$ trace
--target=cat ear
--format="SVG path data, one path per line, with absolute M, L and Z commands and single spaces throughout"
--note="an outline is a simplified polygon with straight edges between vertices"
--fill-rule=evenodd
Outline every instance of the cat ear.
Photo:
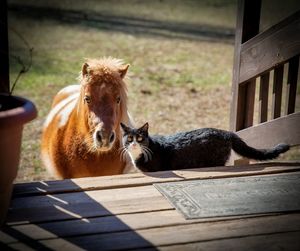
M 125 124 L 121 123 L 120 124 L 122 129 L 124 133 L 128 132 L 129 130 L 129 129 Z
M 148 122 L 147 122 L 139 129 L 146 132 L 148 132 L 149 126 Z
M 128 63 L 127 65 L 120 67 L 118 71 L 119 71 L 120 77 L 123 79 L 125 76 L 130 65 Z

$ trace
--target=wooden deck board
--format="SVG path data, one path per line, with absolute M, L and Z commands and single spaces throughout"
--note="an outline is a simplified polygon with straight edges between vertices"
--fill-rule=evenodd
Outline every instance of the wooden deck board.
M 188 180 L 224 178 L 258 175 L 274 175 L 279 176 L 288 172 L 292 174 L 300 172 L 300 163 L 266 163 L 237 167 L 222 167 L 154 173 L 150 175 L 141 173 L 113 176 L 58 181 L 25 183 L 15 185 L 14 195 L 7 219 L 7 224 L 0 234 L 0 241 L 12 248 L 24 250 L 36 249 L 93 250 L 124 250 L 128 249 L 147 250 L 198 250 L 202 248 L 206 250 L 217 250 L 225 247 L 231 250 L 255 250 L 270 247 L 270 250 L 280 248 L 288 250 L 299 250 L 300 212 L 266 213 L 267 214 L 207 218 L 192 220 L 185 220 L 154 187 L 152 183 Z M 42 185 L 48 189 L 40 190 Z
M 40 242 L 50 248 L 59 249 L 65 245 L 63 241 L 67 241 L 73 245 L 77 245 L 84 249 L 113 250 L 137 248 L 156 246 L 162 246 L 212 240 L 217 239 L 227 239 L 269 234 L 300 231 L 300 215 L 298 214 L 274 216 L 259 218 L 252 218 L 240 220 L 222 221 L 217 222 L 195 223 L 187 225 L 179 225 L 145 229 L 139 230 L 131 230 L 110 233 L 106 234 L 96 234 L 79 236 L 61 239 L 62 238 L 49 238 L 45 240 L 40 240 Z
M 266 250 L 270 251 L 275 250 L 300 250 L 300 238 L 299 240 L 300 232 L 298 231 L 296 232 L 292 232 L 275 234 L 271 234 L 252 236 L 240 237 L 236 238 L 215 240 L 211 241 L 207 241 L 178 245 L 167 246 L 163 247 L 159 247 L 159 250 L 164 251 L 178 251 L 187 250 L 194 251 L 203 250 L 207 251 L 214 250 L 224 250 L 224 246 L 228 250 L 238 250 L 249 251 Z M 151 250 L 151 248 L 148 249 Z
M 237 167 L 233 166 L 218 167 L 194 169 L 182 170 L 178 170 L 170 172 L 159 172 L 143 174 L 144 173 L 138 173 L 123 175 L 108 176 L 87 178 L 83 178 L 67 180 L 47 181 L 36 182 L 15 184 L 14 191 L 14 197 L 61 193 L 72 192 L 95 190 L 120 188 L 133 186 L 131 187 L 150 185 L 154 183 L 176 181 L 198 179 L 218 178 L 235 177 L 253 175 L 258 175 L 296 171 L 300 169 L 300 163 L 276 162 L 271 165 L 267 163 L 263 163 L 241 166 Z

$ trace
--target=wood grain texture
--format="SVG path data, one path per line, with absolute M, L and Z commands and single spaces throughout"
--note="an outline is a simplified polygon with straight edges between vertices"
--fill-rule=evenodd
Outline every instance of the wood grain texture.
M 69 180 L 43 181 L 39 182 L 21 183 L 14 185 L 14 197 L 22 197 L 39 195 L 65 193 L 96 190 L 111 189 L 127 187 L 133 187 L 149 185 L 156 183 L 175 181 L 201 179 L 217 178 L 236 177 L 254 175 L 260 175 L 296 171 L 300 169 L 300 163 L 283 163 L 278 162 L 271 164 L 265 163 L 246 165 L 237 167 L 233 166 L 217 167 L 169 171 L 165 171 L 152 173 L 139 173 L 119 175 L 87 178 L 81 178 Z
M 283 63 L 295 56 L 300 54 L 300 10 L 293 15 L 284 20 L 278 24 L 263 32 L 248 41 L 241 46 L 240 59 L 240 73 L 239 83 L 242 83 L 267 71 L 272 69 L 278 65 Z
M 288 76 L 287 87 L 286 104 L 285 115 L 287 115 L 295 112 L 296 97 L 297 89 L 297 84 L 299 69 L 299 56 L 296 56 L 289 60 L 289 65 Z
M 19 224 L 23 222 L 38 222 L 53 221 L 71 219 L 79 219 L 89 217 L 97 217 L 118 214 L 136 213 L 150 211 L 168 210 L 173 208 L 152 185 L 141 185 L 113 189 L 108 187 L 103 190 L 95 190 L 83 192 L 59 193 L 51 195 L 40 195 L 20 197 L 14 198 L 11 204 L 12 208 L 8 211 L 7 221 L 10 225 L 15 224 Z M 208 173 L 204 174 L 195 170 L 190 170 L 178 171 L 178 175 L 182 172 L 186 174 L 184 180 L 188 179 L 193 180 L 194 178 L 201 179 L 201 173 L 205 179 L 214 178 L 237 177 L 251 175 L 263 175 L 278 173 L 296 171 L 300 169 L 300 165 L 298 162 L 297 166 L 275 166 L 269 169 L 264 166 L 269 164 L 242 167 L 243 172 L 236 167 L 223 167 L 223 172 L 218 168 L 217 172 L 212 170 Z
M 300 232 L 298 231 L 295 232 L 270 234 L 264 235 L 241 237 L 229 239 L 223 239 L 211 241 L 205 241 L 194 243 L 178 245 L 167 246 L 163 246 L 159 247 L 159 250 L 164 251 L 180 251 L 184 250 L 195 251 L 204 250 L 208 251 L 225 250 L 239 250 L 248 251 L 267 250 L 271 251 L 280 250 L 300 250 L 300 238 L 299 240 Z M 152 249 L 148 248 L 147 251 Z
M 35 223 L 14 225 L 12 228 L 19 232 L 23 233 L 30 237 L 31 239 L 38 240 L 60 237 L 68 237 L 84 235 L 99 234 L 110 233 L 124 231 L 129 231 L 133 229 L 137 230 L 184 225 L 189 226 L 190 224 L 197 223 L 214 222 L 234 220 L 240 220 L 248 218 L 279 215 L 280 214 L 266 214 L 225 217 L 215 217 L 200 219 L 186 220 L 174 209 L 157 211 L 124 214 L 104 216 L 70 220 L 65 220 L 51 221 L 43 223 Z M 7 244 L 18 242 L 13 238 L 0 238 L 1 241 Z
M 237 18 L 235 40 L 234 60 L 233 67 L 232 90 L 232 98 L 230 116 L 230 130 L 237 131 L 237 127 L 241 124 L 241 121 L 245 121 L 243 114 L 241 119 L 239 118 L 240 114 L 240 109 L 244 110 L 246 105 L 242 104 L 247 97 L 247 91 L 239 88 L 240 78 L 241 52 L 242 44 L 248 40 L 254 37 L 259 31 L 260 16 L 261 2 L 260 0 L 251 1 L 247 0 L 239 0 L 237 8 Z
M 128 200 L 120 200 L 105 202 L 80 203 L 73 205 L 62 206 L 52 205 L 43 207 L 21 208 L 17 209 L 13 209 L 8 213 L 7 220 L 7 224 L 12 225 L 27 223 L 38 223 L 64 220 L 88 218 L 89 217 L 98 217 L 122 214 L 146 212 L 174 209 L 161 195 L 156 197 L 149 197 L 145 199 L 140 198 Z
M 223 221 L 211 223 L 199 223 L 191 224 L 187 227 L 186 225 L 178 226 L 174 226 L 133 231 L 118 232 L 106 234 L 100 234 L 67 238 L 63 240 L 67 242 L 85 249 L 114 250 L 140 248 L 188 243 L 203 241 L 236 238 L 250 236 L 285 232 L 300 231 L 300 219 L 299 214 L 287 215 L 282 216 L 259 218 L 252 218 L 235 221 Z M 56 250 L 64 247 L 59 239 L 42 240 L 41 242 L 48 247 Z
M 54 181 L 45 184 L 54 194 L 31 195 L 24 194 L 14 198 L 12 202 L 7 225 L 0 236 L 0 240 L 10 247 L 18 249 L 53 249 L 76 250 L 91 249 L 102 250 L 155 249 L 178 247 L 179 248 L 195 244 L 200 244 L 215 243 L 211 248 L 216 247 L 220 241 L 230 247 L 230 243 L 234 244 L 237 239 L 245 239 L 245 246 L 259 247 L 263 236 L 273 236 L 286 241 L 286 234 L 300 231 L 300 212 L 277 214 L 256 214 L 234 217 L 215 217 L 197 220 L 185 220 L 160 194 L 152 185 L 153 181 L 163 182 L 175 180 L 186 180 L 203 179 L 207 181 L 218 178 L 248 176 L 258 175 L 255 177 L 280 176 L 288 171 L 292 177 L 294 173 L 300 172 L 300 163 L 286 164 L 280 163 L 266 164 L 251 165 L 239 167 L 220 167 L 199 169 L 154 173 L 152 177 L 141 173 L 115 176 L 74 179 L 72 183 L 64 181 Z M 289 247 L 295 247 L 297 243 L 295 236 L 291 234 Z M 20 187 L 35 187 L 36 183 L 20 184 Z M 78 191 L 78 181 L 87 192 Z M 69 189 L 75 189 L 74 191 L 64 192 Z M 275 238 L 269 238 L 270 242 Z M 244 247 L 241 243 L 239 247 Z
M 269 148 L 274 146 L 280 143 L 286 143 L 295 146 L 300 144 L 300 132 L 299 128 L 300 122 L 300 113 L 298 112 L 263 123 L 237 132 L 238 135 L 242 138 L 250 145 L 257 148 Z
M 16 198 L 12 200 L 11 205 L 14 209 L 25 208 L 45 207 L 50 206 L 54 204 L 58 206 L 67 206 L 79 204 L 97 202 L 106 203 L 104 202 L 115 201 L 130 200 L 135 199 L 142 198 L 146 199 L 155 197 L 159 197 L 160 193 L 151 185 L 145 185 L 140 187 L 139 188 L 139 193 L 137 196 L 135 193 L 136 187 L 122 188 L 100 190 L 96 190 L 83 192 L 71 193 L 64 193 L 52 195 L 40 196 L 25 197 L 21 198 Z
M 260 81 L 259 98 L 259 107 L 258 118 L 258 122 L 261 123 L 265 122 L 269 119 L 267 118 L 268 112 L 268 102 L 269 84 L 269 78 L 270 74 L 271 73 L 267 72 L 260 77 Z
M 242 85 L 239 85 L 238 90 L 237 110 L 236 119 L 236 130 L 241 130 L 245 128 L 249 127 L 253 125 L 254 103 L 255 97 L 256 81 L 257 80 L 253 79 L 252 80 L 247 82 Z
M 272 105 L 271 118 L 273 119 L 277 118 L 281 116 L 281 112 L 282 96 L 283 78 L 283 76 L 284 66 L 282 65 L 278 66 L 274 69 L 273 94 L 272 92 Z

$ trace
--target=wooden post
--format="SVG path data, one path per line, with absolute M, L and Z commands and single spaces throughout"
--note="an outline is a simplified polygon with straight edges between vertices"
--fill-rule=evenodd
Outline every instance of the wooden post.
M 7 15 L 7 0 L 1 0 L 0 3 L 0 93 L 9 93 L 10 88 L 9 85 L 9 57 L 8 36 Z
M 238 0 L 235 42 L 234 60 L 233 69 L 232 92 L 232 98 L 230 120 L 230 129 L 233 131 L 237 131 L 243 129 L 252 125 L 253 123 L 254 101 L 256 84 L 256 80 L 252 79 L 244 83 L 240 83 L 240 70 L 241 60 L 240 53 L 242 44 L 255 36 L 259 33 L 260 16 L 261 8 L 261 0 Z M 235 160 L 238 156 L 232 153 L 229 163 L 237 165 L 250 163 L 245 159 Z
M 286 101 L 287 99 L 286 106 L 285 115 L 287 115 L 295 112 L 295 107 L 297 88 L 297 82 L 299 71 L 298 72 L 299 64 L 299 56 L 295 56 L 289 60 L 288 80 L 287 85 L 287 94 Z
M 259 33 L 260 16 L 261 6 L 261 0 L 241 0 L 238 2 L 237 19 L 236 29 L 235 46 L 235 50 L 233 70 L 232 95 L 231 113 L 230 120 L 230 129 L 233 131 L 237 131 L 252 125 L 253 118 L 250 117 L 253 116 L 252 105 L 254 99 L 253 95 L 255 94 L 255 79 L 247 82 L 240 85 L 240 55 L 241 45 Z

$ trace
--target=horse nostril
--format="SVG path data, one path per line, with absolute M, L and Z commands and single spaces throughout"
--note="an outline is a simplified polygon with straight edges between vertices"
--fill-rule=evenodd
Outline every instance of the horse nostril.
M 101 131 L 97 131 L 96 134 L 96 138 L 98 142 L 101 142 L 102 140 Z
M 114 140 L 115 136 L 114 132 L 112 132 L 109 140 L 111 144 Z

